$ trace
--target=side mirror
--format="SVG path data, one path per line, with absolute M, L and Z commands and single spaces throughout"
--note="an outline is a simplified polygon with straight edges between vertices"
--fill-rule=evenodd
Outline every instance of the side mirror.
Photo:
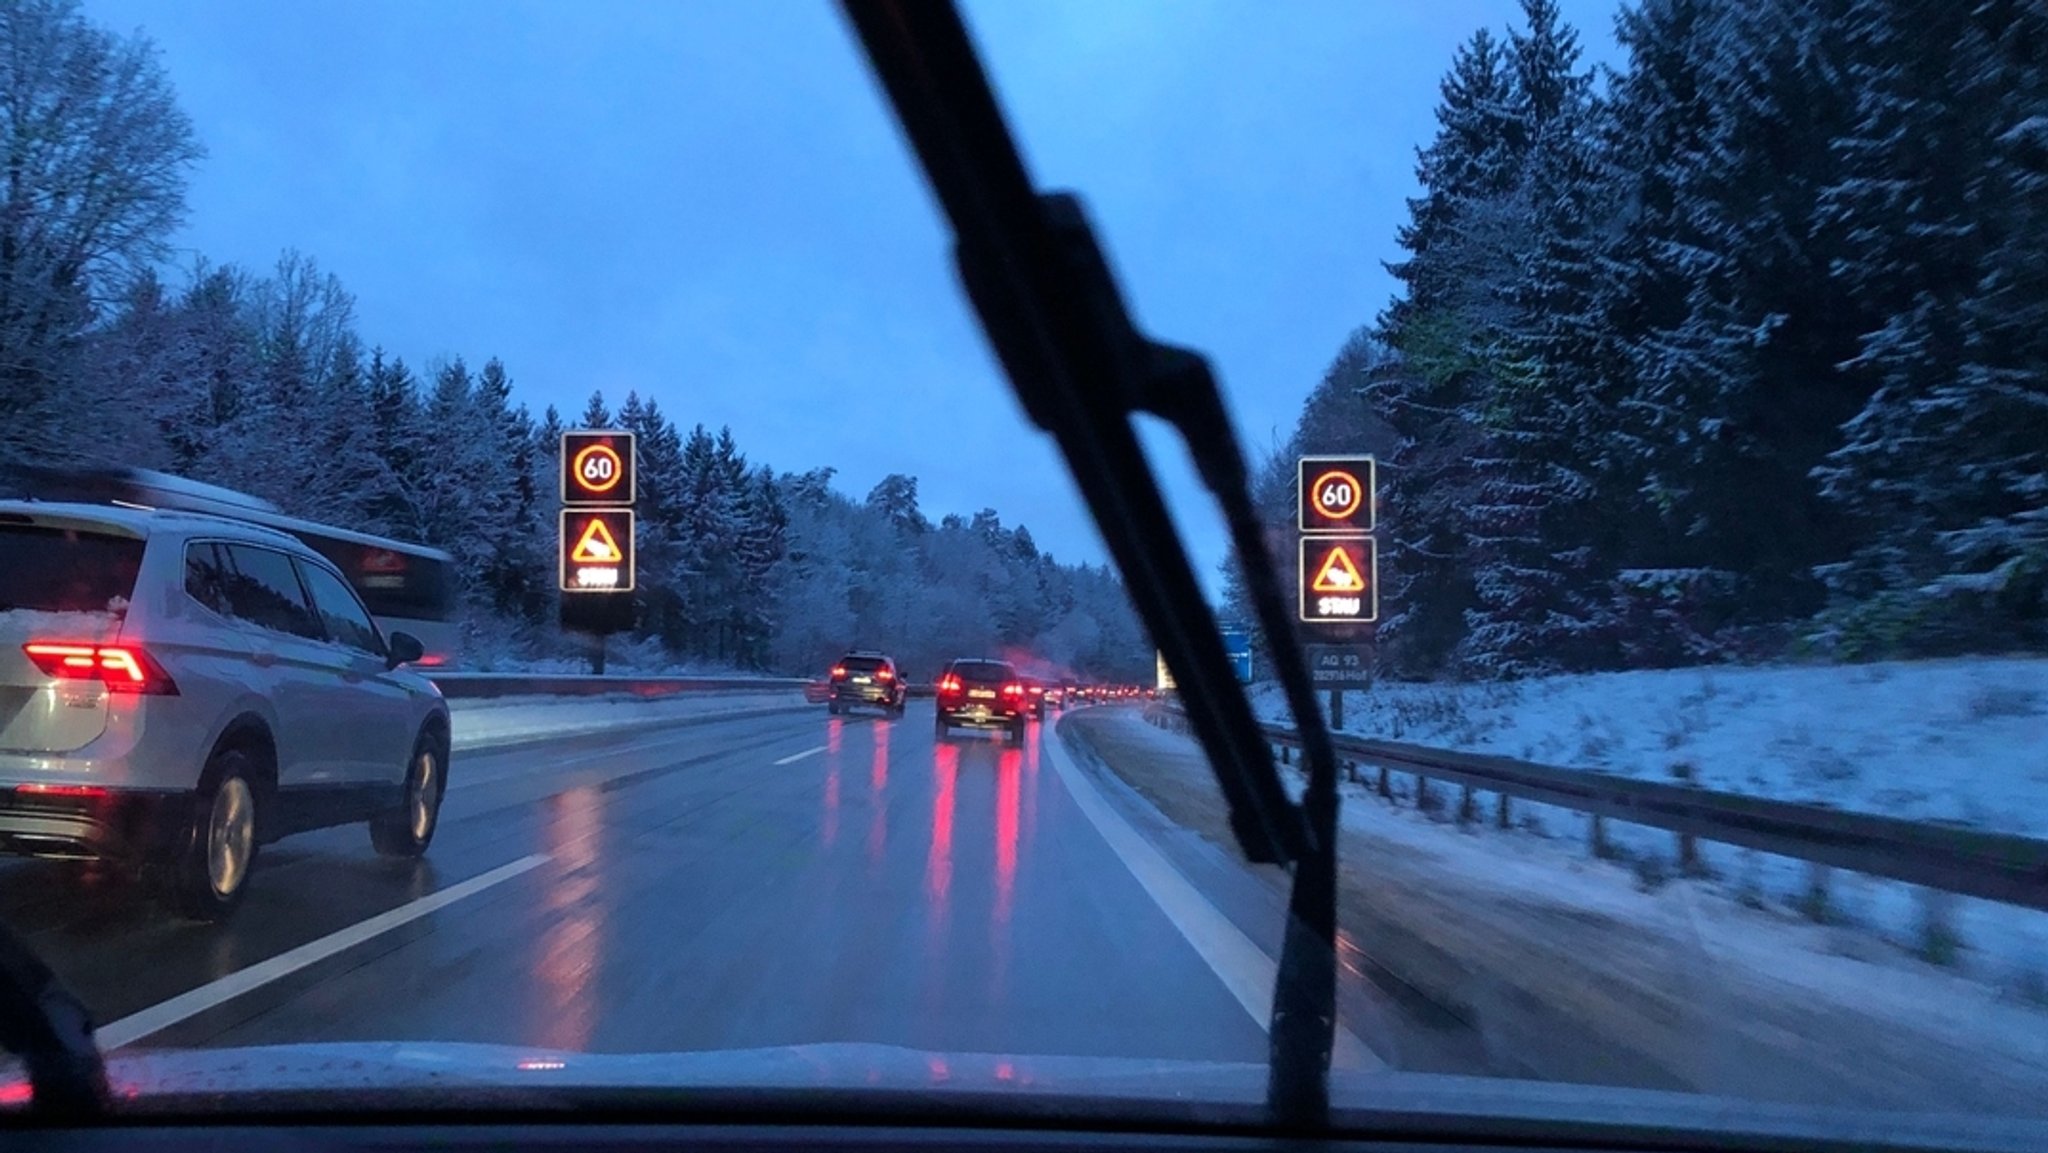
M 423 644 L 415 635 L 401 631 L 394 631 L 387 639 L 387 668 L 396 668 L 401 665 L 420 660 L 424 654 Z

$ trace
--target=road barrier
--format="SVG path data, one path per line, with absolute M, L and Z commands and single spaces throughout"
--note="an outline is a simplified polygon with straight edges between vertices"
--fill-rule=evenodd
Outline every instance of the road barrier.
M 519 696 L 634 696 L 652 699 L 687 693 L 728 693 L 804 689 L 811 681 L 801 678 L 534 674 L 504 673 L 430 672 L 426 674 L 448 699 L 478 699 Z
M 825 682 L 808 678 L 605 675 L 456 672 L 430 672 L 426 674 L 448 699 L 480 699 L 523 696 L 633 696 L 652 699 L 687 693 L 735 693 L 801 689 L 813 703 L 824 703 Z M 906 685 L 909 698 L 928 698 L 933 694 L 930 684 Z
M 1417 806 L 1432 808 L 1430 781 L 1441 781 L 1461 789 L 1455 817 L 1462 823 L 1478 819 L 1478 793 L 1496 796 L 1494 823 L 1511 828 L 1509 797 L 1589 814 L 1593 852 L 1611 856 L 1603 822 L 1612 820 L 1670 831 L 1678 836 L 1677 860 L 1682 871 L 1698 871 L 1697 840 L 1749 848 L 1811 864 L 1816 898 L 1823 905 L 1828 867 L 1911 883 L 1928 889 L 2048 911 L 2048 841 L 1937 822 L 1915 821 L 1671 783 L 1347 735 L 1336 735 L 1332 740 L 1341 768 L 1353 782 L 1367 783 L 1360 766 L 1376 769 L 1375 792 L 1392 801 L 1391 773 L 1414 776 Z M 1298 733 L 1278 724 L 1261 727 L 1283 764 L 1302 747 Z M 1186 732 L 1186 716 L 1177 706 L 1159 704 L 1146 709 L 1147 720 L 1164 727 Z

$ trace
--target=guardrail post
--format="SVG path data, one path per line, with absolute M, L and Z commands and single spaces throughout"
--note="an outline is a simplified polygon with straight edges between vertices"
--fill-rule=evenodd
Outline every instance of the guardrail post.
M 1707 871 L 1699 854 L 1695 835 L 1690 833 L 1679 833 L 1677 837 L 1677 864 L 1681 875 L 1697 877 L 1706 875 Z
M 1282 744 L 1277 746 L 1279 762 L 1283 765 L 1287 765 L 1291 763 L 1291 750 L 1289 746 Z
M 1958 900 L 1955 894 L 1935 889 L 1919 888 L 1916 893 L 1920 913 L 1918 931 L 1917 950 L 1923 960 L 1939 965 L 1954 965 L 1962 943 L 1956 923 Z
M 1802 913 L 1811 920 L 1820 923 L 1826 923 L 1832 919 L 1830 892 L 1831 867 L 1817 862 L 1809 862 L 1807 869 L 1807 884 L 1799 903 Z
M 1605 818 L 1598 814 L 1593 814 L 1590 819 L 1589 838 L 1590 851 L 1596 858 L 1609 859 L 1615 855 L 1613 847 L 1607 836 Z
M 1433 799 L 1429 791 L 1429 785 L 1428 778 L 1418 774 L 1416 778 L 1415 791 L 1415 804 L 1418 811 L 1427 811 L 1433 806 Z
M 1469 785 L 1463 785 L 1457 815 L 1458 822 L 1461 826 L 1469 824 L 1476 818 L 1476 803 L 1474 789 Z
M 1383 764 L 1378 770 L 1377 787 L 1376 791 L 1379 797 L 1389 800 L 1394 799 L 1391 789 L 1390 770 Z
M 1499 793 L 1497 797 L 1497 804 L 1496 823 L 1497 827 L 1504 830 L 1512 828 L 1512 822 L 1510 796 L 1505 793 Z

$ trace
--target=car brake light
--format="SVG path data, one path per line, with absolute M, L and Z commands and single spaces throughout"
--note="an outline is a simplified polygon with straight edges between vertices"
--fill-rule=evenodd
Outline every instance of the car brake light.
M 835 665 L 831 670 L 831 678 L 837 680 L 846 678 L 847 673 L 846 667 L 839 665 Z
M 29 783 L 15 786 L 15 792 L 19 794 L 58 797 L 91 798 L 103 797 L 107 795 L 108 790 L 100 786 L 59 784 Z
M 1016 696 L 1021 697 L 1024 693 L 1024 688 L 1021 684 L 1014 682 L 1003 684 L 1002 691 L 1003 695 L 1008 696 Z
M 883 668 L 876 671 L 874 675 L 877 680 L 886 682 L 892 680 L 894 675 L 888 668 Z
M 38 641 L 22 645 L 24 652 L 42 673 L 53 678 L 72 680 L 98 680 L 110 690 L 159 695 L 176 695 L 178 691 L 173 681 L 146 651 L 137 646 Z
M 940 679 L 937 685 L 938 692 L 951 694 L 962 691 L 962 683 L 956 675 L 946 674 Z

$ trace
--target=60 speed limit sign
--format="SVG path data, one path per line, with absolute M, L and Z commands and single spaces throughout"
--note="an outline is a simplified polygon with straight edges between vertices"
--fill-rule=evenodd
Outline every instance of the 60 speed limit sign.
M 593 506 L 624 507 L 635 502 L 634 436 L 631 432 L 608 430 L 564 431 L 561 444 L 561 499 L 565 506 Z
M 1309 456 L 1300 458 L 1298 463 L 1299 529 L 1307 533 L 1369 533 L 1375 528 L 1375 460 L 1369 455 L 1353 456 Z

